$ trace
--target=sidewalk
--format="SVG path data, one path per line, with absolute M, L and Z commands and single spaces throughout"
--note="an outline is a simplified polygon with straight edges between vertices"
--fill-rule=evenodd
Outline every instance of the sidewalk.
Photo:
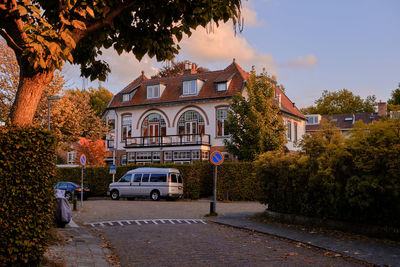
M 231 215 L 221 216 L 214 218 L 208 218 L 209 221 L 242 229 L 273 235 L 331 251 L 358 259 L 362 261 L 383 266 L 392 266 L 390 267 L 400 266 L 400 245 L 364 241 L 360 240 L 353 240 L 341 239 L 329 236 L 313 233 L 306 232 L 290 228 L 278 226 L 273 224 L 262 223 L 251 220 L 247 218 L 255 214 L 238 214 L 236 215 Z
M 59 228 L 58 231 L 65 241 L 62 244 L 50 246 L 45 255 L 55 255 L 58 266 L 69 267 L 112 267 L 105 258 L 112 253 L 106 248 L 104 248 L 104 241 L 99 237 L 85 227 L 79 226 L 72 221 L 64 228 Z

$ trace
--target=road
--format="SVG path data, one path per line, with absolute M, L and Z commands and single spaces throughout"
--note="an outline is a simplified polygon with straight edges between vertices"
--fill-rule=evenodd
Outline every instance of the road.
M 137 201 L 127 201 L 96 200 L 84 202 L 84 209 L 74 218 L 101 233 L 111 244 L 120 261 L 122 266 L 278 266 L 360 266 L 356 263 L 348 261 L 321 250 L 311 249 L 301 245 L 269 236 L 236 229 L 215 224 L 208 221 L 204 216 L 209 210 L 209 201 L 183 201 L 173 202 L 163 201 L 155 202 L 143 200 Z M 236 202 L 232 203 L 218 203 L 217 211 L 221 214 L 259 212 L 264 210 L 265 206 L 252 202 Z

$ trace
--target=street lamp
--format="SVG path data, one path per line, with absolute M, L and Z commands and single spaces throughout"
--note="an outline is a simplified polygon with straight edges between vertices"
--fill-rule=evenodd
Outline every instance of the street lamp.
M 51 100 L 56 101 L 62 98 L 59 96 L 49 96 L 47 97 L 48 103 L 48 129 L 50 132 L 50 102 Z

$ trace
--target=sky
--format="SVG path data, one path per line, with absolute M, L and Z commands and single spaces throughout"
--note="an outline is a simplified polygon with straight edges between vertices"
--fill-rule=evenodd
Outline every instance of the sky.
M 211 70 L 223 69 L 232 63 L 233 57 L 243 69 L 249 71 L 254 64 L 258 73 L 264 69 L 271 75 L 276 75 L 279 84 L 285 85 L 287 95 L 299 108 L 311 105 L 321 96 L 323 90 L 335 91 L 345 88 L 364 98 L 369 95 L 375 95 L 378 101 L 387 101 L 400 82 L 400 18 L 398 14 L 400 7 L 399 0 L 268 0 L 251 0 L 243 2 L 244 30 L 235 34 L 231 22 L 221 25 L 211 33 L 199 26 L 190 38 L 184 37 L 180 44 L 181 48 L 176 60 L 189 60 Z M 140 62 L 131 54 L 119 55 L 111 50 L 105 50 L 102 58 L 109 63 L 112 72 L 102 85 L 115 94 L 120 91 L 144 71 L 147 78 L 155 74 L 164 63 L 146 56 Z M 98 87 L 100 83 L 96 81 L 92 83 L 80 77 L 79 67 L 67 65 L 62 69 L 69 86 L 81 88 Z

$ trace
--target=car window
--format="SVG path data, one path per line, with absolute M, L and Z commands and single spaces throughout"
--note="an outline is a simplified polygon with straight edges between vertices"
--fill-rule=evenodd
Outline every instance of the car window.
M 61 183 L 63 182 L 59 183 L 58 187 L 56 188 L 66 190 L 67 188 L 67 184 L 65 183 Z
M 148 174 L 145 173 L 144 175 L 143 173 L 142 182 L 149 182 L 149 178 L 150 174 L 146 173 Z
M 130 182 L 132 174 L 131 176 L 131 174 L 127 174 L 123 176 L 119 181 L 120 182 Z
M 142 174 L 138 174 L 138 173 L 134 175 L 133 183 L 134 182 L 141 182 L 141 180 Z
M 165 174 L 156 174 L 152 173 L 150 177 L 150 182 L 166 182 L 167 178 L 167 175 Z
M 178 183 L 183 183 L 182 178 L 180 174 L 177 174 L 178 178 Z
M 177 183 L 177 175 L 174 173 L 172 173 L 171 176 L 171 182 L 173 183 Z

